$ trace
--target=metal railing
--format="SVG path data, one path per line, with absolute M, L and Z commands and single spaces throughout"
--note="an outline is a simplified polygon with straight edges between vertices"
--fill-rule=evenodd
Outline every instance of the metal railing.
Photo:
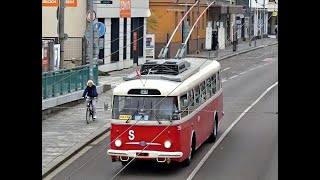
M 46 72 L 42 74 L 42 98 L 44 99 L 57 96 L 62 95 L 76 91 L 81 90 L 83 90 L 86 86 L 86 84 L 90 77 L 90 72 L 89 65 L 83 65 L 85 66 L 81 66 L 74 68 L 61 70 L 50 72 Z M 96 85 L 98 85 L 98 66 L 95 64 L 93 70 L 94 78 L 93 80 Z

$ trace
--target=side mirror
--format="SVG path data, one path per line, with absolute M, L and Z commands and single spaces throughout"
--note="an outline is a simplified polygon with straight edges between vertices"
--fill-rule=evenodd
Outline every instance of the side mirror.
M 106 102 L 104 102 L 104 110 L 107 111 L 108 109 L 108 103 Z

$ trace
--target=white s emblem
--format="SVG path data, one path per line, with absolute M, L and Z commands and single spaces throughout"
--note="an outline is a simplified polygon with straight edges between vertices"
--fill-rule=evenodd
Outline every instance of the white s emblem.
M 134 135 L 134 131 L 132 130 L 129 131 L 129 136 L 127 137 L 131 140 L 134 140 L 135 136 Z

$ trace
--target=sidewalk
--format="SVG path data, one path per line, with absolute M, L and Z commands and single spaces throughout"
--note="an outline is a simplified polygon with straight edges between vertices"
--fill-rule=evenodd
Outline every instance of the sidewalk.
M 218 55 L 216 58 L 216 50 L 212 51 L 204 51 L 197 55 L 196 54 L 192 55 L 186 55 L 189 57 L 210 57 L 214 59 L 215 60 L 222 57 L 248 49 L 248 50 L 251 49 L 255 48 L 255 41 L 251 41 L 251 46 L 249 46 L 249 42 L 248 40 L 246 41 L 242 41 L 238 43 L 237 47 L 237 51 L 234 52 L 233 50 L 233 46 L 232 45 L 228 46 L 224 49 L 220 50 L 218 50 Z M 273 43 L 278 41 L 274 38 L 265 38 L 263 39 L 257 39 L 256 42 L 256 47 Z
M 97 109 L 98 117 L 96 121 L 86 124 L 85 117 L 85 107 L 83 103 L 75 106 L 66 108 L 66 109 L 55 114 L 43 121 L 42 122 L 42 175 L 45 176 L 76 153 L 86 145 L 94 140 L 106 132 L 110 130 L 110 125 L 111 111 L 104 111 L 104 102 L 108 102 L 110 108 L 112 91 L 115 86 L 123 81 L 122 78 L 132 72 L 133 72 L 132 68 L 119 71 L 111 72 L 109 76 L 99 77 L 99 84 L 111 84 L 112 89 L 100 94 L 97 105 Z M 235 55 L 242 51 L 248 49 L 248 41 L 237 44 L 239 49 L 235 52 L 232 51 L 232 46 L 219 51 L 219 58 L 213 58 L 217 60 L 221 60 L 229 56 Z M 260 46 L 274 43 L 278 41 L 273 38 L 268 38 L 261 40 L 257 40 L 257 47 Z M 196 56 L 205 56 L 210 53 L 207 51 Z M 254 43 L 253 41 L 250 50 L 254 49 Z

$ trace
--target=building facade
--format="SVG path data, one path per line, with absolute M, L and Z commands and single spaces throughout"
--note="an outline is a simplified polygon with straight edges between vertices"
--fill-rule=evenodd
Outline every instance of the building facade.
M 134 51 L 132 50 L 136 49 L 138 57 L 138 65 L 146 62 L 146 56 L 145 52 L 146 46 L 146 30 L 147 19 L 150 15 L 149 4 L 149 0 L 113 0 L 113 4 L 101 4 L 97 3 L 93 5 L 97 15 L 95 22 L 101 22 L 105 24 L 106 30 L 104 36 L 100 37 L 99 42 L 100 49 L 98 58 L 101 63 L 99 66 L 99 70 L 105 72 L 124 69 L 125 68 L 133 67 Z
M 64 66 L 66 68 L 75 66 L 74 61 L 79 61 L 81 66 L 84 56 L 83 49 L 84 38 L 83 38 L 86 27 L 86 18 L 87 0 L 66 0 L 65 5 L 66 5 L 64 19 L 64 32 L 68 35 L 68 39 L 65 41 L 64 58 Z M 58 41 L 58 20 L 59 0 L 42 0 L 42 36 L 43 40 L 53 40 L 57 45 Z
M 233 41 L 237 41 L 237 39 L 241 37 L 241 36 L 245 30 L 240 29 L 242 28 L 241 24 L 236 23 L 240 21 L 242 23 L 244 22 L 244 18 L 243 14 L 244 14 L 243 6 L 239 5 L 236 5 L 236 1 L 225 1 L 220 0 L 222 1 L 217 1 L 214 5 L 209 8 L 208 15 L 208 21 L 212 23 L 213 32 L 216 32 L 217 36 L 218 45 L 220 49 L 224 49 L 226 46 L 231 45 Z
M 197 1 L 195 0 L 179 0 L 181 1 L 173 0 L 150 0 L 150 7 L 151 15 L 148 21 L 149 22 L 148 29 L 148 33 L 155 33 L 155 56 L 157 57 L 160 52 L 162 47 L 165 46 L 175 29 L 179 22 L 192 5 Z M 199 16 L 207 6 L 206 2 L 205 0 L 201 0 L 199 4 L 194 7 L 187 16 L 185 22 L 181 24 L 178 30 L 175 34 L 170 44 L 169 49 L 167 54 L 169 58 L 173 58 L 176 54 L 182 43 L 186 37 L 192 27 Z M 207 13 L 205 13 L 200 19 L 192 32 L 192 33 L 187 45 L 186 50 L 188 54 L 196 52 L 198 50 L 204 50 L 206 31 Z

